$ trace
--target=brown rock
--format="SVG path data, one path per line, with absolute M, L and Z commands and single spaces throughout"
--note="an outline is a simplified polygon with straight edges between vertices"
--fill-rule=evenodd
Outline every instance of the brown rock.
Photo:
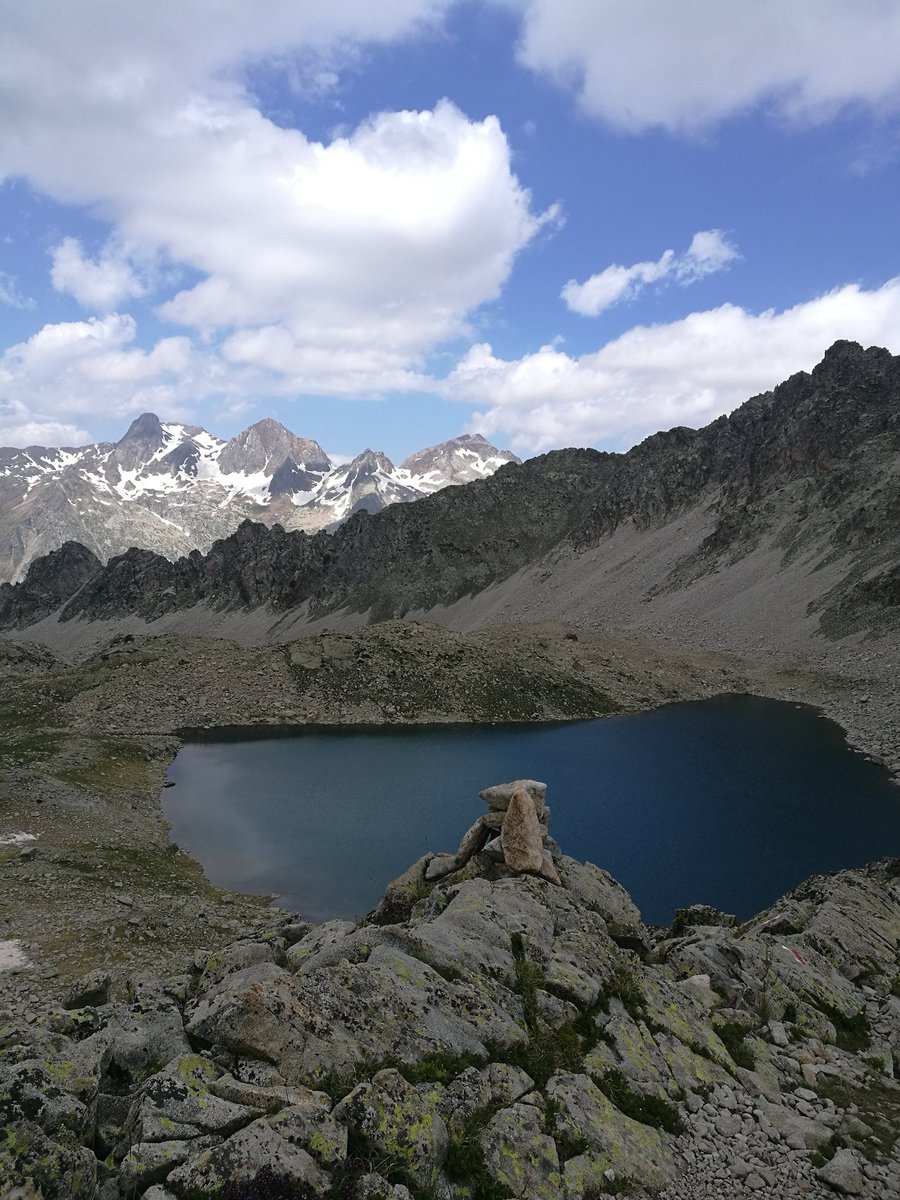
M 485 824 L 481 816 L 466 833 L 462 840 L 455 856 L 457 869 L 467 863 L 471 857 L 482 849 L 488 840 L 491 831 Z
M 540 873 L 542 877 L 558 886 L 562 886 L 562 882 L 552 858 L 545 849 L 542 853 L 542 867 Z
M 501 839 L 506 865 L 513 871 L 539 873 L 543 871 L 543 837 L 534 799 L 525 787 L 519 787 L 510 797 L 501 832 Z
M 547 784 L 533 780 L 517 780 L 512 782 L 495 785 L 480 792 L 480 796 L 492 811 L 506 811 L 514 793 L 521 788 L 525 790 L 530 795 L 539 811 L 542 810 Z

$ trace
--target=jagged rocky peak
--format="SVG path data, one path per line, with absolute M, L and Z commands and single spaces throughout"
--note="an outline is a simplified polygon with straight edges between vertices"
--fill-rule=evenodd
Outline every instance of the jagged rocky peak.
M 78 542 L 68 541 L 56 550 L 31 562 L 23 583 L 16 585 L 0 584 L 0 627 L 7 628 L 23 627 L 40 620 L 54 612 L 81 589 L 90 579 L 99 574 L 102 568 L 101 561 L 87 548 Z
M 140 415 L 133 421 L 124 435 L 116 444 L 115 456 L 119 465 L 126 469 L 132 469 L 144 464 L 156 453 L 164 448 L 166 444 L 165 432 L 159 418 L 154 414 L 149 412 Z
M 331 469 L 332 463 L 320 445 L 312 439 L 298 437 L 282 424 L 270 418 L 264 418 L 229 440 L 218 457 L 221 472 L 228 474 L 236 473 L 249 474 L 260 472 L 271 475 L 288 462 L 308 473 L 323 473 Z
M 429 490 L 434 490 L 447 485 L 471 482 L 494 473 L 499 467 L 509 462 L 517 463 L 521 461 L 512 451 L 500 450 L 494 446 L 481 434 L 465 434 L 414 453 L 400 464 L 400 470 L 409 472 L 419 486 Z
M 355 479 L 365 475 L 373 475 L 379 471 L 390 474 L 395 471 L 394 465 L 382 451 L 378 451 L 367 448 L 353 459 L 346 467 L 347 477 Z

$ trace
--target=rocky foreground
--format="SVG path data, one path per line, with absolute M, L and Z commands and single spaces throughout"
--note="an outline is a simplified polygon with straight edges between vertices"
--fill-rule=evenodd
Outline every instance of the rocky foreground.
M 379 907 L 358 925 L 336 920 L 314 928 L 284 913 L 273 928 L 197 953 L 189 971 L 165 979 L 136 975 L 115 993 L 101 970 L 74 984 L 63 1004 L 39 1003 L 0 1026 L 0 1195 L 18 1197 L 189 1200 L 201 1197 L 343 1197 L 363 1200 L 635 1197 L 894 1197 L 900 1193 L 900 1086 L 892 1078 L 900 1052 L 900 859 L 809 881 L 745 925 L 706 907 L 681 910 L 671 930 L 647 929 L 629 896 L 606 871 L 563 855 L 547 831 L 549 816 L 541 785 L 523 781 L 484 792 L 488 805 L 454 855 L 426 855 L 389 887 Z

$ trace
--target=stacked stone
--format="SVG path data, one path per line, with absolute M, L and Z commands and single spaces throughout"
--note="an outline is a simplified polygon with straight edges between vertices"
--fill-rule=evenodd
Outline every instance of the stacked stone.
M 562 883 L 553 860 L 545 844 L 548 838 L 550 810 L 545 802 L 547 784 L 533 780 L 517 780 L 492 786 L 479 793 L 487 804 L 489 811 L 478 818 L 464 836 L 455 855 L 441 854 L 431 859 L 425 871 L 426 880 L 436 880 L 461 868 L 476 854 L 483 852 L 516 873 L 537 875 L 557 885 Z

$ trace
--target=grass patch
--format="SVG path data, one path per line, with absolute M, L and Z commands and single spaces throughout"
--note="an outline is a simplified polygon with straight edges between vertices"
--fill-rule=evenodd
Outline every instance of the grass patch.
M 857 1052 L 868 1048 L 871 1044 L 869 1025 L 864 1013 L 860 1011 L 849 1016 L 837 1007 L 821 1002 L 818 1005 L 820 1011 L 827 1016 L 835 1028 L 836 1034 L 835 1042 L 838 1047 L 846 1051 Z
M 610 999 L 617 998 L 628 1013 L 636 1022 L 645 1019 L 647 1002 L 646 997 L 632 970 L 626 964 L 618 964 L 606 982 L 597 1005 L 608 1013 Z
M 664 1130 L 676 1136 L 684 1131 L 684 1125 L 676 1107 L 661 1097 L 654 1095 L 647 1095 L 636 1092 L 629 1087 L 621 1072 L 613 1069 L 608 1071 L 597 1081 L 597 1085 L 614 1105 L 625 1115 L 643 1124 Z
M 736 1066 L 751 1070 L 755 1067 L 755 1057 L 752 1050 L 745 1041 L 749 1031 L 747 1027 L 737 1022 L 722 1022 L 715 1025 L 715 1030 Z
M 521 996 L 528 1037 L 527 1043 L 510 1048 L 505 1059 L 523 1070 L 542 1088 L 549 1078 L 560 1071 L 576 1071 L 581 1069 L 585 1051 L 581 1036 L 573 1021 L 551 1029 L 541 1018 L 537 992 L 543 989 L 546 981 L 541 966 L 528 957 L 521 934 L 511 934 L 511 945 L 515 966 L 515 979 L 512 990 Z
M 451 1183 L 464 1185 L 469 1189 L 473 1200 L 506 1200 L 508 1189 L 496 1181 L 489 1172 L 481 1139 L 481 1134 L 493 1115 L 502 1105 L 498 1102 L 479 1108 L 467 1118 L 457 1133 L 451 1133 L 449 1146 L 443 1169 Z
M 860 1119 L 873 1130 L 872 1138 L 866 1141 L 852 1143 L 871 1161 L 878 1161 L 891 1155 L 900 1135 L 900 1087 L 876 1079 L 862 1086 L 834 1076 L 820 1076 L 816 1085 L 817 1093 L 824 1098 L 831 1099 L 838 1108 L 849 1108 L 852 1104 L 857 1107 Z

